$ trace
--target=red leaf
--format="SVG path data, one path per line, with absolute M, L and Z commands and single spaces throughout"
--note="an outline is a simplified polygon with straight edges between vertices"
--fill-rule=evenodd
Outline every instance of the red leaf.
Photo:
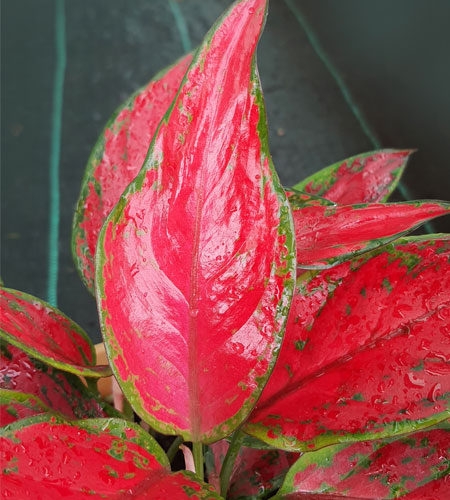
M 99 498 L 117 498 L 147 478 L 151 472 L 169 468 L 167 457 L 154 439 L 138 426 L 119 419 L 95 420 L 86 420 L 70 423 L 53 416 L 43 415 L 19 421 L 0 430 L 2 474 L 2 491 L 5 498 L 29 498 L 38 499 L 60 498 L 77 500 L 92 499 L 94 493 Z
M 96 398 L 86 388 L 78 377 L 72 374 L 60 371 L 39 361 L 30 357 L 24 352 L 12 345 L 2 345 L 2 349 L 0 361 L 0 388 L 34 395 L 55 412 L 59 412 L 71 419 L 117 416 L 117 412 L 102 401 Z
M 266 382 L 277 355 L 291 298 L 295 263 L 294 238 L 288 203 L 272 166 L 268 149 L 264 107 L 253 54 L 265 17 L 266 1 L 248 0 L 235 3 L 212 29 L 199 49 L 172 106 L 156 134 L 143 169 L 126 191 L 103 227 L 97 248 L 97 297 L 105 343 L 113 369 L 125 394 L 138 414 L 161 432 L 181 435 L 187 440 L 211 442 L 229 434 L 248 414 Z
M 34 395 L 17 392 L 4 389 L 0 389 L 0 420 L 1 426 L 7 425 L 17 420 L 24 418 L 29 417 L 43 413 L 49 412 L 49 408 L 38 398 Z
M 286 452 L 282 450 L 270 449 L 256 449 L 243 446 L 240 450 L 235 462 L 230 480 L 230 485 L 227 494 L 227 499 L 260 498 L 265 497 L 279 487 L 291 465 L 299 458 L 299 454 Z M 209 482 L 219 491 L 221 486 L 219 476 L 224 458 L 229 446 L 225 439 L 209 446 L 214 464 L 214 468 L 209 468 L 208 475 Z
M 74 261 L 83 281 L 90 291 L 94 294 L 94 260 L 97 238 L 103 223 L 127 186 L 137 175 L 144 161 L 152 138 L 161 119 L 175 96 L 185 72 L 193 56 L 189 54 L 174 65 L 158 73 L 145 88 L 141 89 L 131 96 L 115 113 L 106 126 L 92 152 L 87 164 L 73 225 L 72 246 Z
M 396 187 L 403 172 L 412 150 L 390 150 L 386 149 L 358 155 L 332 165 L 317 172 L 294 186 L 295 189 L 326 198 L 340 204 L 349 204 L 385 202 Z
M 151 474 L 143 481 L 134 488 L 130 489 L 127 493 L 121 495 L 119 500 L 125 500 L 129 499 L 136 500 L 166 500 L 170 499 L 179 500 L 189 500 L 193 499 L 206 500 L 224 500 L 214 490 L 211 486 L 203 482 L 199 481 L 193 473 L 186 471 L 181 471 L 171 474 L 164 470 L 160 470 Z
M 0 323 L 0 337 L 46 363 L 62 370 L 92 377 L 99 377 L 111 375 L 109 366 L 94 366 L 96 361 L 94 348 L 88 336 L 80 327 L 61 312 L 47 303 L 31 295 L 11 289 L 1 288 L 0 293 L 1 314 Z
M 303 202 L 297 210 L 298 203 L 290 199 L 293 210 L 293 214 L 295 225 L 297 249 L 297 261 L 300 268 L 318 268 L 329 267 L 376 248 L 392 241 L 419 227 L 424 222 L 438 216 L 448 214 L 450 210 L 450 204 L 442 202 L 415 201 L 402 203 L 338 206 L 324 206 L 314 199 L 309 202 Z
M 381 500 L 400 497 L 406 499 L 415 498 L 424 500 L 428 498 L 447 500 L 449 491 L 448 462 L 450 458 L 450 431 L 448 426 L 441 429 L 428 430 L 409 435 L 398 440 L 365 442 L 348 445 L 331 446 L 319 451 L 303 455 L 293 466 L 286 477 L 285 481 L 276 498 L 291 499 L 328 499 L 330 494 L 339 498 L 377 499 Z
M 450 324 L 450 240 L 438 239 L 431 241 L 418 238 L 411 238 L 352 263 L 346 263 L 327 271 L 306 273 L 299 277 L 283 345 L 277 364 L 260 400 L 244 429 L 261 440 L 285 449 L 309 450 L 338 442 L 376 438 L 402 433 L 441 421 L 449 416 L 450 374 L 449 366 Z

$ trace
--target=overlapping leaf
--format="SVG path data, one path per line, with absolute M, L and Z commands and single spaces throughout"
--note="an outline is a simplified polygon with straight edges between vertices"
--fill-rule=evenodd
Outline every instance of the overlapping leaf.
M 37 499 L 61 498 L 79 500 L 93 498 L 94 493 L 98 498 L 117 498 L 146 479 L 152 472 L 164 470 L 169 471 L 169 464 L 166 456 L 156 441 L 138 426 L 119 419 L 100 419 L 86 420 L 70 423 L 52 415 L 41 415 L 18 421 L 0 430 L 1 452 L 3 471 L 1 484 L 4 497 Z
M 248 414 L 262 390 L 277 356 L 292 294 L 295 274 L 295 245 L 289 207 L 272 165 L 268 149 L 265 111 L 253 53 L 265 18 L 266 1 L 247 0 L 235 3 L 219 20 L 206 37 L 187 72 L 177 96 L 155 135 L 143 168 L 109 216 L 100 234 L 96 260 L 96 286 L 102 329 L 109 358 L 123 391 L 140 417 L 162 432 L 182 435 L 187 440 L 210 442 L 229 434 Z
M 396 187 L 407 163 L 411 150 L 393 150 L 385 149 L 358 155 L 334 164 L 319 171 L 294 186 L 295 189 L 326 198 L 340 204 L 370 203 L 385 202 Z
M 49 407 L 42 402 L 39 398 L 31 394 L 26 394 L 19 392 L 12 391 L 0 388 L 0 422 L 1 426 L 7 425 L 17 420 L 48 412 L 50 411 Z
M 379 500 L 393 498 L 447 500 L 450 489 L 449 463 L 450 459 L 450 430 L 447 424 L 439 428 L 418 432 L 393 441 L 377 441 L 331 446 L 315 452 L 304 454 L 294 465 L 289 472 L 282 487 L 275 498 L 280 499 L 327 499 L 335 495 L 339 498 L 375 499 Z
M 2 350 L 0 361 L 0 388 L 23 393 L 37 397 L 54 412 L 59 412 L 71 419 L 118 416 L 117 412 L 111 407 L 88 391 L 79 378 L 71 373 L 63 372 L 45 364 L 39 360 L 30 357 L 23 351 L 12 345 L 8 345 L 1 343 Z
M 87 335 L 80 327 L 61 312 L 47 303 L 31 295 L 11 289 L 1 288 L 0 293 L 1 312 L 0 325 L 0 337 L 36 358 L 50 365 L 65 371 L 91 377 L 109 376 L 111 372 L 109 366 L 96 366 L 95 351 L 92 343 Z
M 372 439 L 406 432 L 441 421 L 449 416 L 450 374 L 450 240 L 442 236 L 429 241 L 425 238 L 410 238 L 350 263 L 345 263 L 326 271 L 307 272 L 299 277 L 283 345 L 277 364 L 261 398 L 244 428 L 246 432 L 262 440 L 285 449 L 310 450 L 338 442 Z
M 72 252 L 76 266 L 84 283 L 90 291 L 94 294 L 94 257 L 98 235 L 104 221 L 126 187 L 136 176 L 142 165 L 152 138 L 160 121 L 173 99 L 180 85 L 183 76 L 192 58 L 190 53 L 174 65 L 158 73 L 148 85 L 131 96 L 115 113 L 106 126 L 92 152 L 88 162 L 74 219 L 72 238 Z
M 299 457 L 299 453 L 291 453 L 274 449 L 256 449 L 243 446 L 240 450 L 234 466 L 226 499 L 246 499 L 267 498 L 268 494 L 280 487 L 286 474 L 290 467 Z M 220 487 L 220 481 L 219 477 L 223 461 L 229 446 L 225 439 L 209 446 L 211 460 L 207 461 L 209 482 L 219 491 Z
M 290 198 L 294 216 L 297 250 L 297 261 L 299 267 L 305 269 L 330 267 L 346 260 L 384 245 L 406 234 L 432 218 L 450 213 L 450 203 L 427 201 L 419 201 L 388 204 L 350 205 L 328 206 L 314 198 L 310 200 L 298 200 L 299 194 Z

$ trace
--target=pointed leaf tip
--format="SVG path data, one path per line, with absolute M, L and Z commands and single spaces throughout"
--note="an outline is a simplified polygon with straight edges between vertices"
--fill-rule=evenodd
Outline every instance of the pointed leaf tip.
M 97 295 L 106 347 L 116 375 L 124 392 L 138 414 L 161 432 L 181 435 L 187 440 L 214 441 L 228 434 L 246 417 L 262 389 L 276 358 L 292 293 L 295 273 L 295 244 L 289 206 L 272 165 L 268 148 L 265 110 L 254 55 L 265 17 L 266 1 L 252 0 L 235 3 L 219 20 L 205 38 L 186 74 L 179 92 L 157 131 L 142 171 L 126 191 L 103 227 L 97 250 Z

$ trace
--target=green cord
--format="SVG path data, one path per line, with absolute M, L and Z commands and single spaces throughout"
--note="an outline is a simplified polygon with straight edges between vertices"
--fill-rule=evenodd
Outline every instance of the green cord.
M 169 0 L 169 5 L 173 16 L 175 21 L 176 26 L 180 35 L 181 40 L 183 49 L 186 54 L 192 50 L 192 46 L 186 22 L 179 5 L 176 0 Z
M 49 185 L 50 198 L 49 209 L 48 266 L 47 301 L 53 306 L 57 307 L 58 269 L 59 251 L 58 253 L 59 238 L 60 203 L 59 180 L 59 163 L 60 159 L 64 80 L 66 62 L 65 35 L 65 21 L 64 0 L 55 0 L 55 37 L 56 61 L 53 85 L 53 97 L 50 154 Z
M 361 128 L 375 149 L 382 149 L 382 144 L 375 132 L 368 122 L 363 113 L 355 101 L 350 91 L 335 65 L 332 62 L 321 45 L 319 40 L 303 14 L 293 0 L 284 0 L 287 6 L 293 14 L 305 33 L 313 49 L 326 68 L 333 78 Z M 400 181 L 397 187 L 400 194 L 406 200 L 412 200 L 412 195 L 407 187 Z M 432 225 L 428 222 L 424 226 L 427 232 L 432 233 L 434 232 Z

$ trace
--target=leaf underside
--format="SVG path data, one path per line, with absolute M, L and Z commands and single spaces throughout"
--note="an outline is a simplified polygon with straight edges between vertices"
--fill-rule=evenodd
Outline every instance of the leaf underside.
M 326 271 L 307 272 L 299 276 L 283 344 L 277 364 L 260 400 L 243 430 L 269 444 L 289 450 L 311 450 L 339 442 L 372 439 L 408 432 L 443 420 L 449 416 L 450 377 L 449 365 L 450 325 L 450 240 L 444 237 L 428 240 L 424 237 L 406 239 L 352 262 L 345 263 Z
M 288 203 L 273 168 L 268 150 L 265 112 L 254 54 L 265 17 L 266 1 L 249 0 L 235 3 L 219 20 L 206 37 L 186 74 L 178 94 L 156 133 L 143 168 L 106 221 L 99 239 L 96 261 L 96 283 L 102 330 L 109 359 L 121 387 L 137 413 L 160 432 L 181 435 L 187 440 L 211 442 L 227 435 L 247 416 L 264 386 L 277 355 L 292 294 L 295 271 L 295 245 Z

